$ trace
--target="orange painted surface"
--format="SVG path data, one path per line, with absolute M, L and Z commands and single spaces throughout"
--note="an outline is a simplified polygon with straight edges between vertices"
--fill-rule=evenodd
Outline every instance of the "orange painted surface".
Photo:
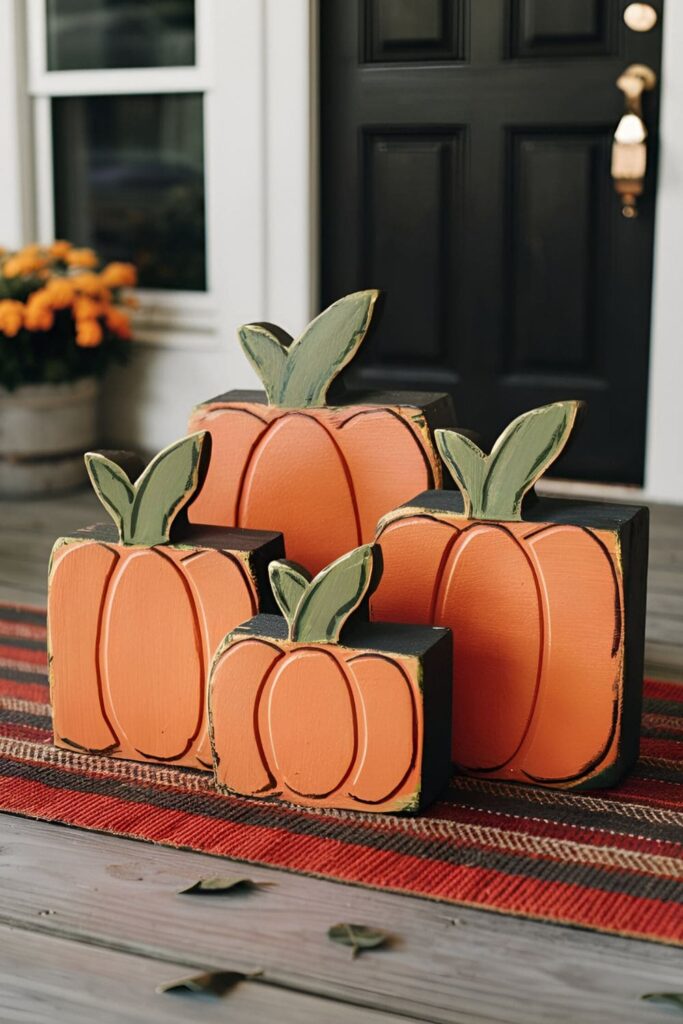
M 303 564 L 314 574 L 348 550 L 372 540 L 378 517 L 430 486 L 442 486 L 441 462 L 426 434 L 415 423 L 416 408 L 359 406 L 294 411 L 255 403 L 213 404 L 197 409 L 190 420 L 189 431 L 206 430 L 211 434 L 211 461 L 202 489 L 188 510 L 191 522 L 258 529 L 280 529 L 285 535 L 288 558 Z
M 74 540 L 61 546 L 53 557 L 48 600 L 52 695 L 56 744 L 69 748 L 108 752 L 123 758 L 155 761 L 211 769 L 207 714 L 207 681 L 212 655 L 224 634 L 249 617 L 258 609 L 254 583 L 234 556 L 212 549 L 190 550 L 172 545 L 150 548 Z
M 383 576 L 371 602 L 371 619 L 450 626 L 454 636 L 453 712 L 453 761 L 465 771 L 487 777 L 570 785 L 609 768 L 618 754 L 623 638 L 621 628 L 623 592 L 617 537 L 609 531 L 589 531 L 578 527 L 524 523 L 497 524 L 418 514 L 390 521 L 378 535 L 384 562 Z
M 423 722 L 418 680 L 414 679 L 415 659 L 361 652 L 325 644 L 300 645 L 287 641 L 239 637 L 231 642 L 214 666 L 210 688 L 210 710 L 217 781 L 225 789 L 252 797 L 279 797 L 294 803 L 361 810 L 396 811 L 404 809 L 418 790 L 421 770 Z

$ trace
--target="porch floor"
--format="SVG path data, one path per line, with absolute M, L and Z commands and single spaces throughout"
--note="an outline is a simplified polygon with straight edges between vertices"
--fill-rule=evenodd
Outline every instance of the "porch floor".
M 182 886 L 219 869 L 215 858 L 0 814 L 0 1021 L 29 1022 L 217 1021 L 377 1024 L 410 1020 L 488 1024 L 539 1024 L 549 1022 L 651 1022 L 671 1020 L 671 1011 L 639 1000 L 647 992 L 683 991 L 680 949 L 533 922 L 249 866 L 249 878 L 276 883 L 258 894 L 237 894 L 223 901 L 169 899 Z M 45 605 L 47 560 L 54 537 L 104 517 L 95 497 L 86 492 L 40 502 L 0 502 L 0 601 Z M 662 678 L 683 679 L 683 508 L 652 506 L 646 658 L 647 673 Z M 239 986 L 223 1000 L 201 996 L 155 995 L 156 984 L 209 968 L 264 971 L 261 980 Z M 358 921 L 382 927 L 396 937 L 390 949 L 351 959 L 349 950 L 326 940 L 327 928 L 338 921 Z

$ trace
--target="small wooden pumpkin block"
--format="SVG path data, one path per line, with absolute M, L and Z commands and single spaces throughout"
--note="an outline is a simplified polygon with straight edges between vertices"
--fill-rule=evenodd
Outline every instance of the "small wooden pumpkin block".
M 378 292 L 371 290 L 345 296 L 319 315 L 295 341 L 280 328 L 264 324 L 245 325 L 238 331 L 242 348 L 264 384 L 265 391 L 233 391 L 201 404 L 191 415 L 189 430 L 208 430 L 212 437 L 211 460 L 205 485 L 189 513 L 192 521 L 231 526 L 282 530 L 289 556 L 315 573 L 344 552 L 372 539 L 378 518 L 422 489 L 442 486 L 442 468 L 432 436 L 436 426 L 452 426 L 455 421 L 450 396 L 430 393 L 358 393 L 328 404 L 328 388 L 358 350 L 369 327 Z
M 94 489 L 117 526 L 93 526 L 56 541 L 49 570 L 48 631 L 51 694 L 55 743 L 65 749 L 211 769 L 206 710 L 206 684 L 212 655 L 225 632 L 258 610 L 265 595 L 265 607 L 270 606 L 267 565 L 284 551 L 281 534 L 183 526 L 179 515 L 198 487 L 204 434 L 194 434 L 162 451 L 133 484 L 122 465 L 100 453 L 87 453 L 86 463 Z
M 450 430 L 436 431 L 440 452 L 460 492 L 426 492 L 384 517 L 377 531 L 386 570 L 371 603 L 371 618 L 439 624 L 454 630 L 457 671 L 453 681 L 453 761 L 468 774 L 565 788 L 592 788 L 613 785 L 637 758 L 642 687 L 648 531 L 648 510 L 641 507 L 531 496 L 522 516 L 522 499 L 565 446 L 579 410 L 579 402 L 559 402 L 519 416 L 502 434 L 487 457 L 469 438 Z
M 220 791 L 262 798 L 278 798 L 299 804 L 380 812 L 418 811 L 432 800 L 448 782 L 450 769 L 451 641 L 449 630 L 383 623 L 368 624 L 365 598 L 373 584 L 373 547 L 364 545 L 335 561 L 312 580 L 305 570 L 291 562 L 276 561 L 269 567 L 274 593 L 284 616 L 258 615 L 231 632 L 219 648 L 212 668 L 209 693 L 210 732 L 217 784 Z

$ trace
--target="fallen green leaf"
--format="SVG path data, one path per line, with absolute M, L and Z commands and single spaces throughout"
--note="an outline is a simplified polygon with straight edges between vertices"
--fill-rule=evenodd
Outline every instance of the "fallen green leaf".
M 352 957 L 356 956 L 360 950 L 377 948 L 385 944 L 389 938 L 389 934 L 383 930 L 363 925 L 343 923 L 339 923 L 330 927 L 327 934 L 331 940 L 352 948 Z
M 653 1003 L 666 1005 L 676 1009 L 683 1014 L 683 993 L 649 993 L 641 996 L 642 1000 L 648 1001 Z
M 188 894 L 208 896 L 228 894 L 238 890 L 248 890 L 271 884 L 266 882 L 256 882 L 247 877 L 235 875 L 226 875 L 198 880 L 187 888 L 180 890 L 178 894 Z
M 252 979 L 263 973 L 260 969 L 254 972 L 247 973 L 236 971 L 217 971 L 204 973 L 163 983 L 157 986 L 156 990 L 159 994 L 182 991 L 196 993 L 204 993 L 221 996 L 231 989 L 240 982 Z

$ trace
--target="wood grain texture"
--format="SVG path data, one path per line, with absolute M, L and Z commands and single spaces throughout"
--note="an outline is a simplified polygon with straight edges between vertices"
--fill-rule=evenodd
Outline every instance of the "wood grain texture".
M 246 873 L 256 881 L 276 882 L 262 890 L 212 901 L 177 896 L 175 891 L 200 878 L 215 875 L 220 862 L 214 858 L 2 815 L 0 819 L 0 920 L 6 925 L 200 969 L 212 964 L 251 968 L 261 966 L 270 982 L 340 1002 L 365 1006 L 419 1020 L 457 1024 L 574 1024 L 591 1021 L 637 1024 L 670 1020 L 668 1011 L 639 1003 L 642 992 L 680 990 L 681 953 L 673 948 L 535 923 L 249 866 Z M 366 923 L 388 930 L 394 939 L 388 949 L 350 959 L 349 950 L 326 940 L 326 930 L 339 920 Z M 272 1021 L 267 1013 L 253 1020 Z
M 267 979 L 240 983 L 222 999 L 183 993 L 156 994 L 155 988 L 159 984 L 197 973 L 196 966 L 101 948 L 82 942 L 0 925 L 0 1019 L 6 1024 L 109 1024 L 131 1021 L 147 1024 L 167 1022 L 214 1024 L 228 1020 L 234 1024 L 251 1024 L 255 1021 L 276 1021 L 285 1024 L 343 1024 L 382 1024 L 389 1021 L 399 1023 L 410 1018 L 349 1005 L 341 1006 L 323 998 L 269 984 Z M 216 966 L 215 961 L 207 961 L 207 967 Z

